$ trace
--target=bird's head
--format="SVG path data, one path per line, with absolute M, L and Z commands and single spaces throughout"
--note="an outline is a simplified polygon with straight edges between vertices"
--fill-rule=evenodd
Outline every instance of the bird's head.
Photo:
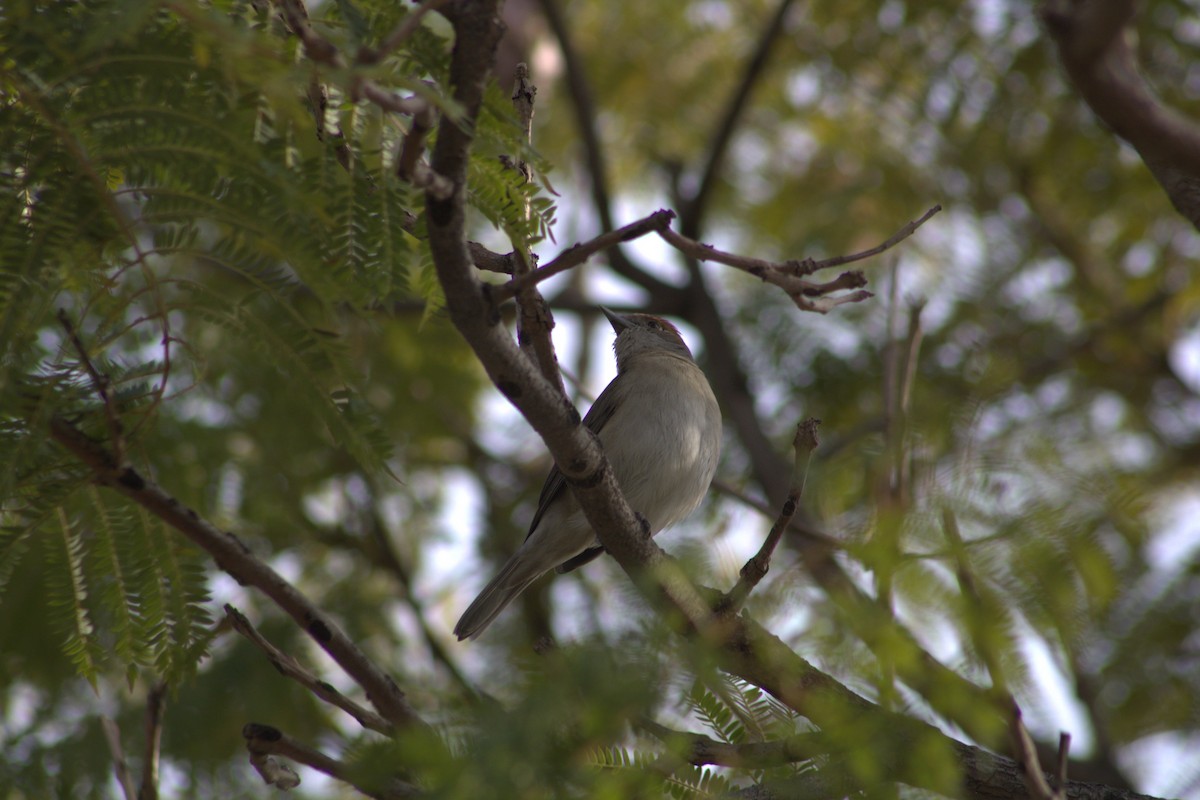
M 632 360 L 645 353 L 666 351 L 683 357 L 689 360 L 694 360 L 692 354 L 677 328 L 665 319 L 652 315 L 639 313 L 619 314 L 602 307 L 601 309 L 610 322 L 617 335 L 614 345 L 618 372 L 626 368 Z

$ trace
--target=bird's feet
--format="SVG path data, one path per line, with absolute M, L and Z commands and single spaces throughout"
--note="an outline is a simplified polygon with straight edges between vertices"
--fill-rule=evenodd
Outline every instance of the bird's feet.
M 640 512 L 634 511 L 635 516 L 641 527 L 643 534 L 648 538 L 652 535 L 651 532 L 652 529 L 649 520 Z

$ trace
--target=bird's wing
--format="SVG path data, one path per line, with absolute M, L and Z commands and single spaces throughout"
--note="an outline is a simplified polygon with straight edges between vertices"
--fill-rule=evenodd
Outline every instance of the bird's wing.
M 559 574 L 564 574 L 572 571 L 592 561 L 606 552 L 605 546 L 599 545 L 585 550 L 555 568 L 555 571 Z
M 583 419 L 583 425 L 597 435 L 613 415 L 617 405 L 618 382 L 614 379 L 597 398 Z M 529 528 L 529 536 L 535 530 L 549 506 L 565 490 L 565 477 L 555 463 L 549 472 L 539 497 L 538 506 Z M 597 551 L 589 560 L 599 555 Z M 577 566 L 587 562 L 582 560 Z

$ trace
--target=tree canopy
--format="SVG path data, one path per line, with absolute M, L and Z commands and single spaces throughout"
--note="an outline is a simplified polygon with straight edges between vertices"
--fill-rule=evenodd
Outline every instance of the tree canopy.
M 1200 95 L 1200 25 L 1186 2 L 687 0 L 683 2 L 279 0 L 10 0 L 0 14 L 0 798 L 12 798 L 409 797 L 1200 797 L 1200 497 L 1199 132 L 1189 117 Z M 579 416 L 613 372 L 602 305 L 663 315 L 679 324 L 722 405 L 725 444 L 716 482 L 692 519 L 649 541 Z M 476 642 L 454 642 L 453 621 L 526 532 L 553 458 L 611 556 L 535 585 Z

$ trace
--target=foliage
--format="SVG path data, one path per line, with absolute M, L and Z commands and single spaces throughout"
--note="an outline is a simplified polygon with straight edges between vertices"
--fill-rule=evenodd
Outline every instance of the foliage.
M 877 789 L 888 782 L 867 749 L 765 769 L 689 765 L 665 742 L 630 730 L 643 716 L 732 745 L 775 741 L 810 729 L 806 721 L 760 689 L 714 669 L 705 653 L 672 640 L 610 562 L 540 584 L 471 648 L 450 644 L 448 630 L 493 561 L 520 542 L 547 465 L 524 425 L 502 409 L 449 321 L 426 243 L 423 192 L 396 176 L 397 153 L 411 123 L 360 97 L 358 79 L 423 98 L 450 124 L 467 124 L 447 92 L 453 30 L 434 12 L 378 64 L 346 68 L 314 63 L 271 4 L 243 0 L 12 2 L 0 9 L 0 709 L 5 727 L 0 797 L 111 797 L 112 761 L 99 720 L 113 718 L 136 767 L 146 691 L 160 680 L 170 687 L 163 745 L 165 795 L 262 797 L 238 732 L 247 721 L 268 723 L 342 758 L 362 785 L 382 786 L 398 772 L 440 797 L 716 797 L 743 787 L 844 770 Z M 702 222 L 706 241 L 763 258 L 821 257 L 871 247 L 936 201 L 948 210 L 868 269 L 876 300 L 826 316 L 804 315 L 772 287 L 733 273 L 702 272 L 739 354 L 730 365 L 710 340 L 694 348 L 710 370 L 746 369 L 756 422 L 782 454 L 798 417 L 821 416 L 825 433 L 802 502 L 806 523 L 836 538 L 838 563 L 867 604 L 815 582 L 786 542 L 748 611 L 820 668 L 883 706 L 959 734 L 987 716 L 940 676 L 925 693 L 903 678 L 921 670 L 919 646 L 975 685 L 1004 679 L 1040 740 L 1072 727 L 1081 770 L 1100 764 L 1147 792 L 1196 796 L 1200 694 L 1195 515 L 1200 410 L 1194 263 L 1200 238 L 1176 217 L 1142 164 L 1094 121 L 1061 76 L 1029 3 L 814 2 L 792 11 L 749 98 Z M 717 126 L 775 3 L 562 3 L 588 79 L 619 217 L 686 202 L 701 182 Z M 223 602 L 243 608 L 271 642 L 353 695 L 309 639 L 265 599 L 238 586 L 159 518 L 102 486 L 51 437 L 51 422 L 65 419 L 136 466 L 295 583 L 398 681 L 437 735 L 376 737 L 278 674 L 263 656 L 219 622 Z M 538 14 L 509 9 L 514 48 L 525 37 L 540 91 L 533 144 L 518 131 L 502 74 L 475 125 L 466 199 L 480 236 L 551 258 L 563 243 L 597 233 L 571 86 Z M 694 521 L 663 540 L 698 580 L 727 589 L 771 523 L 715 491 Z M 603 384 L 592 309 L 601 298 L 646 299 L 593 263 L 544 286 L 571 340 L 562 360 L 586 385 Z M 1168 101 L 1195 106 L 1197 40 L 1184 3 L 1155 0 L 1139 12 L 1140 48 Z M 312 6 L 314 28 L 344 54 L 379 45 L 413 7 L 380 0 L 340 0 Z M 720 476 L 755 497 L 769 494 L 747 441 L 730 419 Z M 646 273 L 674 283 L 698 277 L 643 243 L 625 251 Z M 1142 754 L 1187 752 L 1174 774 L 1152 774 Z M 499 157 L 528 161 L 537 180 L 526 182 Z M 337 792 L 303 770 L 307 797 Z M 328 110 L 313 116 L 313 85 L 327 91 Z M 864 738 L 849 719 L 838 743 Z M 534 657 L 529 646 L 550 639 L 561 645 Z

